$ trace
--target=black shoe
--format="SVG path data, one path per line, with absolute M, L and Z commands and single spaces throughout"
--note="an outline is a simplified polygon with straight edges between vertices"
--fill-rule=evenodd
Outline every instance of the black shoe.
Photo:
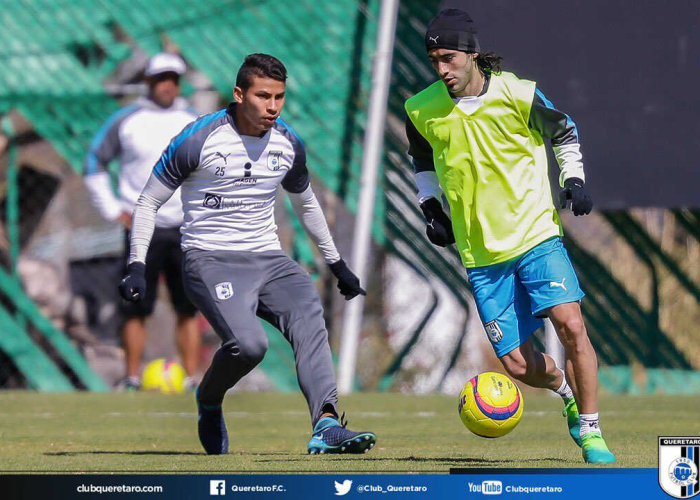
M 121 391 L 128 392 L 140 391 L 142 388 L 142 383 L 140 378 L 136 376 L 130 376 L 126 377 L 117 383 L 117 389 Z
M 227 454 L 229 445 L 228 435 L 221 405 L 215 406 L 209 406 L 200 404 L 198 395 L 200 390 L 196 390 L 196 397 L 198 412 L 198 433 L 200 441 L 207 454 L 212 455 Z

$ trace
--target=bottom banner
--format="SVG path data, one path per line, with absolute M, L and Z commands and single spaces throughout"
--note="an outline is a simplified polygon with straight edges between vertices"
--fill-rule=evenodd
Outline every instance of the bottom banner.
M 652 499 L 669 498 L 659 485 L 656 469 L 453 469 L 449 475 L 352 474 L 288 475 L 62 475 L 0 475 L 0 499 L 40 499 L 45 498 L 78 499 L 121 497 L 137 499 L 189 499 L 219 497 L 229 498 L 316 499 L 344 497 L 348 499 L 396 498 L 425 499 L 477 499 L 485 497 L 543 499 L 589 500 L 593 498 L 619 498 Z

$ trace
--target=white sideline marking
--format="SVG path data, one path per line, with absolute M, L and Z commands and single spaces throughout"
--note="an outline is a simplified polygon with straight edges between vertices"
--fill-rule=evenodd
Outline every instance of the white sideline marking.
M 102 414 L 103 417 L 120 417 L 134 415 L 141 415 L 149 417 L 162 417 L 166 418 L 173 417 L 186 417 L 184 418 L 196 417 L 197 412 L 111 412 Z M 404 412 L 384 412 L 360 411 L 358 412 L 351 412 L 353 416 L 376 418 L 389 417 L 393 415 L 400 415 L 417 417 L 422 418 L 432 418 L 437 416 L 437 412 L 428 412 L 424 411 L 408 413 Z M 258 412 L 236 411 L 224 411 L 226 416 L 242 418 L 253 418 L 265 415 L 274 415 L 307 416 L 309 412 L 303 411 L 294 411 L 288 410 L 280 412 Z
M 113 417 L 142 416 L 167 418 L 174 417 L 191 418 L 196 417 L 197 413 L 193 411 L 189 412 L 151 412 L 136 411 L 132 412 L 109 412 L 96 415 L 100 417 Z M 690 413 L 692 410 L 684 411 L 669 409 L 632 409 L 628 410 L 613 410 L 600 412 L 605 417 L 635 415 L 633 416 L 666 414 L 675 415 Z M 349 415 L 370 418 L 381 418 L 394 416 L 398 417 L 405 416 L 423 418 L 432 418 L 439 416 L 437 412 L 428 411 L 412 412 L 398 412 L 388 411 L 384 412 L 358 411 Z M 294 411 L 289 410 L 280 412 L 263 412 L 229 411 L 225 412 L 226 416 L 242 418 L 254 418 L 259 416 L 270 415 L 308 416 L 308 411 Z M 61 417 L 71 415 L 73 413 L 65 412 L 17 413 L 11 412 L 0 412 L 0 418 L 12 417 L 47 418 Z M 561 415 L 561 410 L 540 411 L 526 410 L 523 415 L 538 417 L 551 416 L 557 416 Z

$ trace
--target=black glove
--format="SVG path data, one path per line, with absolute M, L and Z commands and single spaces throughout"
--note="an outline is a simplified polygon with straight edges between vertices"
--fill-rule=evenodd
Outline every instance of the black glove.
M 145 295 L 146 290 L 145 269 L 145 264 L 141 262 L 132 262 L 127 267 L 127 274 L 121 281 L 118 286 L 121 297 L 125 300 L 133 302 L 136 302 L 142 299 Z
M 591 198 L 585 192 L 584 182 L 578 178 L 568 178 L 564 184 L 564 189 L 559 192 L 559 200 L 560 208 L 566 209 L 568 204 L 568 200 L 571 200 L 571 207 L 575 216 L 586 215 L 591 212 L 593 205 Z
M 420 205 L 422 211 L 428 224 L 426 228 L 426 234 L 431 242 L 436 246 L 445 247 L 450 244 L 454 244 L 455 240 L 450 219 L 444 212 L 442 205 L 436 198 L 430 198 Z
M 338 280 L 337 286 L 346 301 L 350 300 L 358 295 L 366 296 L 366 292 L 360 285 L 360 280 L 347 266 L 344 260 L 340 258 L 340 260 L 329 265 L 330 268 L 333 274 Z

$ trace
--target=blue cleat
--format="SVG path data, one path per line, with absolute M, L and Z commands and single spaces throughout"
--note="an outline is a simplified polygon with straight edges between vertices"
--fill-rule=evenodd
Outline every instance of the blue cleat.
M 581 438 L 582 444 L 582 452 L 585 463 L 614 463 L 616 460 L 614 455 L 609 450 L 600 432 L 592 432 L 585 435 Z
M 565 408 L 562 412 L 562 415 L 567 418 L 567 422 L 569 433 L 571 437 L 580 448 L 581 446 L 579 412 L 575 401 L 573 398 L 565 403 Z
M 371 449 L 376 443 L 376 437 L 374 433 L 370 432 L 356 432 L 346 429 L 347 421 L 344 420 L 345 414 L 343 413 L 340 420 L 332 417 L 325 417 L 318 421 L 314 427 L 312 437 L 308 444 L 308 454 L 327 454 L 334 453 L 341 454 L 345 453 L 360 454 L 365 453 Z
M 198 412 L 198 433 L 200 441 L 207 454 L 214 455 L 227 454 L 229 445 L 228 435 L 221 405 L 215 406 L 207 406 L 199 402 L 199 390 L 196 390 L 196 397 Z

